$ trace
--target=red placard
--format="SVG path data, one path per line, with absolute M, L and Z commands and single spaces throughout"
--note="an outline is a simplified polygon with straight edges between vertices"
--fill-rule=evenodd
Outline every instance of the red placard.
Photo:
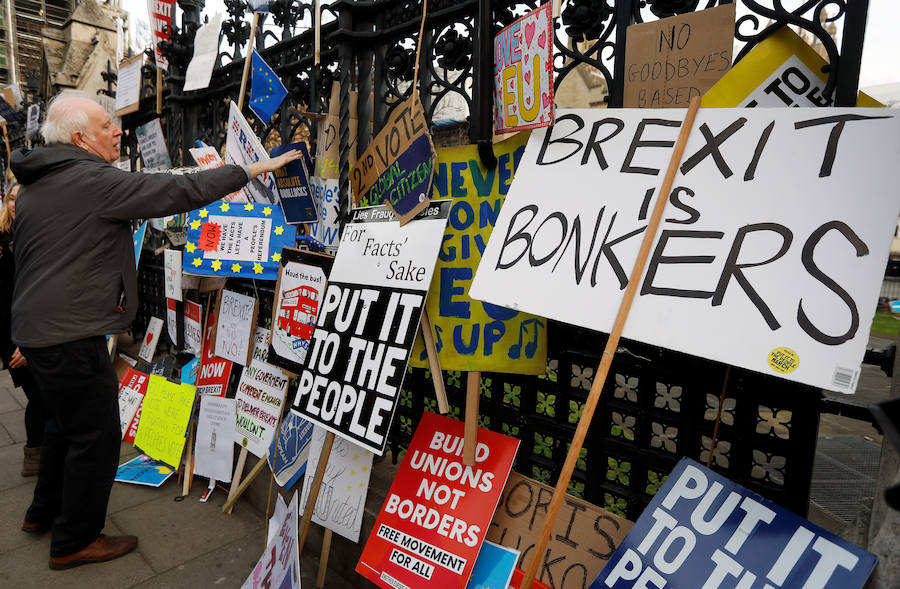
M 124 387 L 140 394 L 142 398 L 146 394 L 148 385 L 148 376 L 132 368 L 128 368 L 119 383 L 119 392 L 120 396 Z M 132 419 L 123 437 L 123 441 L 134 444 L 134 438 L 137 431 L 141 413 L 143 398 L 136 410 Z
M 214 311 L 210 311 L 207 321 L 207 325 L 202 346 L 201 364 L 195 385 L 196 385 L 198 394 L 224 397 L 232 368 L 232 362 L 213 355 L 214 346 L 211 338 L 214 327 L 216 323 Z
M 159 68 L 165 71 L 168 69 L 168 61 L 159 48 L 158 43 L 171 40 L 171 31 L 175 6 L 175 0 L 148 0 L 147 5 L 152 29 L 151 33 L 156 61 Z
M 514 438 L 479 428 L 475 466 L 465 466 L 462 461 L 464 424 L 451 418 L 425 412 L 416 431 L 366 544 L 356 570 L 377 585 L 387 589 L 426 587 L 436 588 L 465 587 L 511 468 L 519 442 Z

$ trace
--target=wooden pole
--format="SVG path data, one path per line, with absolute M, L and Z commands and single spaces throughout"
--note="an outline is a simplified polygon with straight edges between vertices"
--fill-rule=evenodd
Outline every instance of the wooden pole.
M 421 317 L 421 328 L 424 342 L 427 354 L 439 410 L 440 414 L 446 414 L 450 411 L 443 379 L 442 371 L 434 338 L 432 327 L 427 309 L 423 309 Z
M 322 547 L 316 581 L 316 585 L 317 589 L 323 589 L 324 585 L 327 568 L 330 552 L 330 546 L 333 533 L 331 529 L 326 528 L 324 534 Z
M 163 70 L 157 65 L 156 74 L 156 114 L 161 116 L 162 112 L 162 106 L 163 84 Z
M 301 532 L 298 547 L 298 554 L 302 554 L 302 552 L 311 522 L 311 518 L 316 504 L 320 489 L 324 476 L 330 454 L 335 438 L 335 434 L 329 431 L 326 434 L 314 477 L 309 491 L 303 517 L 301 524 Z
M 468 466 L 473 466 L 475 463 L 480 395 L 480 387 L 481 371 L 470 371 L 467 375 L 467 390 L 466 397 L 465 418 L 463 463 Z
M 229 492 L 229 496 L 224 505 L 222 511 L 227 514 L 231 514 L 234 504 L 247 489 L 256 477 L 263 469 L 267 464 L 265 459 L 260 459 L 256 465 L 251 470 L 245 478 L 241 482 L 234 493 Z M 234 489 L 234 481 L 232 481 L 232 489 Z
M 660 223 L 684 149 L 700 104 L 700 97 L 695 97 L 690 104 L 661 187 L 634 266 L 625 292 L 588 396 L 580 419 L 546 514 L 545 519 L 531 555 L 520 589 L 530 589 L 541 564 L 560 508 L 565 497 L 568 486 L 604 385 L 626 321 Z
M 231 510 L 230 504 L 232 504 L 238 498 L 237 490 L 240 484 L 248 453 L 248 449 L 245 445 L 241 450 L 232 478 L 231 485 L 225 505 L 223 507 L 223 512 L 230 514 Z
M 252 22 L 250 35 L 247 47 L 247 53 L 244 65 L 238 101 L 238 110 L 242 112 L 244 101 L 251 64 L 256 32 L 258 26 L 259 16 L 259 12 L 254 12 Z
M 315 0 L 315 25 L 314 48 L 315 53 L 314 58 L 314 65 L 317 66 L 320 64 L 321 29 L 321 5 L 320 0 Z
M 715 423 L 710 445 L 710 452 L 707 460 L 706 467 L 710 469 L 713 460 L 715 451 L 717 444 L 718 433 L 727 389 L 730 377 L 731 365 L 727 365 L 720 396 Z
M 194 456 L 193 451 L 195 435 L 195 424 L 193 418 L 189 424 L 189 429 L 188 442 L 186 451 L 184 477 L 182 491 L 182 496 L 187 496 L 190 492 L 193 476 L 193 468 Z

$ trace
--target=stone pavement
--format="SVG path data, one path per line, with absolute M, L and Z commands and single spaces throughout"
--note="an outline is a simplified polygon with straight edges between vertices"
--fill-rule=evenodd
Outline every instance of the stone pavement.
M 252 569 L 264 549 L 265 525 L 262 513 L 245 500 L 239 501 L 230 516 L 221 512 L 226 493 L 217 488 L 208 503 L 198 502 L 204 486 L 197 478 L 189 496 L 183 501 L 173 501 L 181 492 L 175 475 L 158 489 L 122 483 L 114 483 L 104 532 L 108 534 L 133 534 L 139 536 L 139 545 L 134 552 L 110 562 L 87 565 L 64 571 L 53 571 L 48 568 L 50 534 L 34 537 L 20 530 L 25 510 L 30 502 L 36 477 L 22 478 L 20 474 L 24 442 L 24 409 L 26 400 L 20 388 L 15 390 L 6 370 L 0 372 L 0 523 L 0 586 L 19 589 L 74 588 L 155 588 L 206 587 L 239 588 Z M 301 559 L 302 587 L 314 587 L 317 559 L 306 556 Z M 349 585 L 332 570 L 325 581 L 329 587 L 344 587 Z M 137 455 L 132 445 L 123 443 L 120 464 Z

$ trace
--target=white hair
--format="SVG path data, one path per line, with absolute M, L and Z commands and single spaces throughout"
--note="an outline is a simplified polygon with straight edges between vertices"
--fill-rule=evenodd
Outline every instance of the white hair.
M 93 139 L 89 133 L 89 119 L 88 114 L 79 103 L 84 100 L 94 101 L 90 95 L 82 91 L 66 90 L 57 95 L 50 103 L 45 120 L 40 130 L 45 143 L 72 143 L 72 134 L 79 131 L 87 135 L 89 139 Z

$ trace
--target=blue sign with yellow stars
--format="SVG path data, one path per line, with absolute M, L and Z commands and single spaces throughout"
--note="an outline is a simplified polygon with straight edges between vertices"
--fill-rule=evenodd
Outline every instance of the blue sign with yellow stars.
M 249 106 L 254 113 L 267 125 L 287 95 L 287 90 L 275 73 L 255 51 L 253 51 L 251 62 L 252 77 L 251 82 L 251 94 Z
M 296 227 L 286 223 L 281 207 L 275 204 L 216 201 L 188 214 L 187 237 L 183 258 L 183 272 L 199 275 L 277 280 L 282 248 L 294 247 L 296 239 Z

